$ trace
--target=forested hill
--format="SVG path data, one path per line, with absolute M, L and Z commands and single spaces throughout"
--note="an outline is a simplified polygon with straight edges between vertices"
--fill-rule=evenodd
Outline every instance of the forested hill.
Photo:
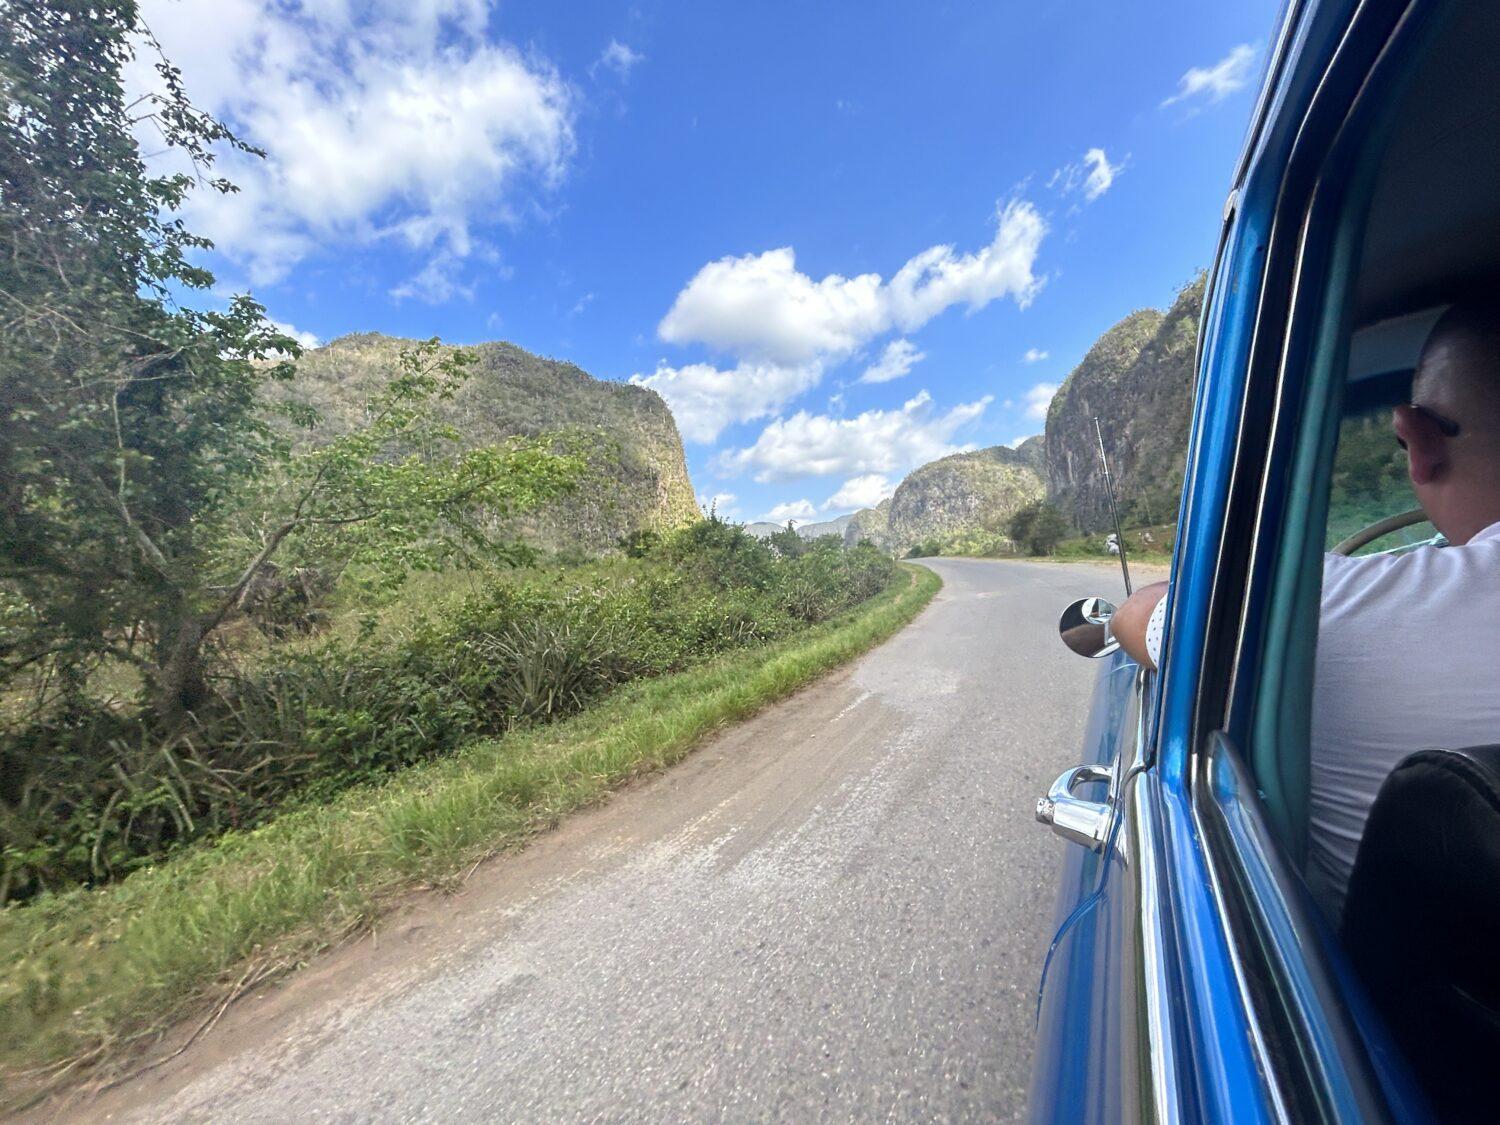
M 848 543 L 866 539 L 899 555 L 928 540 L 951 545 L 954 538 L 982 532 L 992 536 L 1001 536 L 1009 520 L 1021 507 L 1044 496 L 1042 439 L 1032 437 L 1015 449 L 999 446 L 950 455 L 917 468 L 902 481 L 891 498 L 876 508 L 856 512 L 842 531 Z
M 547 546 L 595 549 L 614 545 L 621 537 L 638 530 L 664 530 L 688 523 L 699 517 L 681 440 L 673 417 L 659 395 L 648 388 L 595 379 L 573 364 L 541 358 L 504 341 L 473 346 L 476 359 L 464 384 L 441 412 L 469 448 L 489 445 L 511 436 L 571 431 L 583 434 L 592 469 L 578 491 L 525 518 L 525 536 Z M 355 427 L 372 391 L 395 373 L 401 350 L 413 342 L 375 333 L 350 334 L 303 354 L 292 393 L 314 406 L 325 419 L 321 430 L 335 434 Z

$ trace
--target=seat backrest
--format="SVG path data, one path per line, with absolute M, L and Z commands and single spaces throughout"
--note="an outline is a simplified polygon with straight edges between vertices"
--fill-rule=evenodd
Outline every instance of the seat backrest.
M 1496 1120 L 1500 1110 L 1500 745 L 1458 750 L 1425 750 L 1407 757 L 1385 781 L 1369 814 L 1350 881 L 1342 925 L 1343 945 L 1440 1116 L 1446 1120 Z

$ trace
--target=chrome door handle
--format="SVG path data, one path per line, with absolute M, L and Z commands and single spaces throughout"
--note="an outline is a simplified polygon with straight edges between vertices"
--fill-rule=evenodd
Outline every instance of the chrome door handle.
M 1051 826 L 1055 834 L 1095 851 L 1102 847 L 1108 829 L 1111 810 L 1109 804 L 1084 800 L 1073 795 L 1073 788 L 1084 783 L 1102 781 L 1109 782 L 1112 778 L 1111 768 L 1101 765 L 1083 765 L 1068 770 L 1055 781 L 1046 795 L 1038 799 L 1036 807 L 1036 821 Z

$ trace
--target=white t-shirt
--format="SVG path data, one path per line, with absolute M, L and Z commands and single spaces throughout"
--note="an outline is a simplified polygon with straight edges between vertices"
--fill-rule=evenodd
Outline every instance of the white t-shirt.
M 1458 748 L 1500 742 L 1500 522 L 1484 529 L 1463 546 L 1424 547 L 1399 555 L 1325 556 L 1311 728 L 1310 830 L 1307 878 L 1314 895 L 1335 924 L 1341 918 L 1345 892 L 1370 807 L 1387 775 L 1402 759 L 1419 750 L 1436 747 Z

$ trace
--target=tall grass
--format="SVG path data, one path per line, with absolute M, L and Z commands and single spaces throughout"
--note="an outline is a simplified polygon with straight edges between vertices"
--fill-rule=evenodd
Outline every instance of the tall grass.
M 396 893 L 417 885 L 443 883 L 485 856 L 515 846 L 632 777 L 680 760 L 712 730 L 748 716 L 892 635 L 925 607 L 941 582 L 924 568 L 903 567 L 903 580 L 842 615 L 768 645 L 731 652 L 688 670 L 626 685 L 571 719 L 473 743 L 449 757 L 411 767 L 382 784 L 346 790 L 325 804 L 300 807 L 253 831 L 234 832 L 107 887 L 42 896 L 29 905 L 0 912 L 0 962 L 9 967 L 0 984 L 0 1063 L 12 1084 L 30 1068 L 33 1076 L 118 1057 L 177 1017 L 227 996 L 235 983 L 291 963 L 371 923 Z

